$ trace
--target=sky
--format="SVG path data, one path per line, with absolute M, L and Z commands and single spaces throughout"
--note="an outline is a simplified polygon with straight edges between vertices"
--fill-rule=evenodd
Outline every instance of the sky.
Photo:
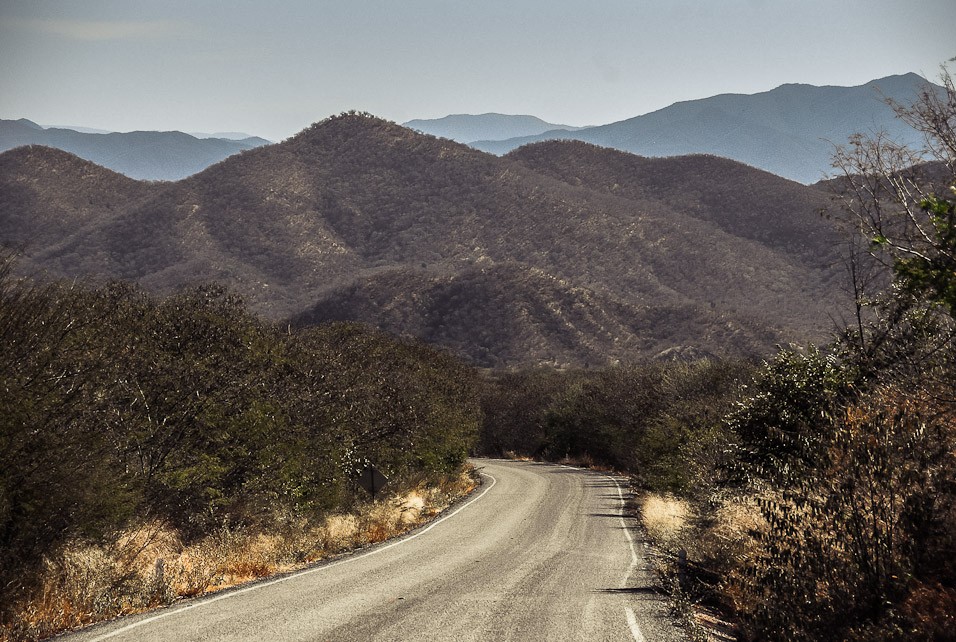
M 208 0 L 0 0 L 0 118 L 27 118 L 43 125 L 71 125 L 113 130 L 241 131 L 279 141 L 328 116 L 356 108 L 397 122 L 462 113 L 533 114 L 553 123 L 576 125 L 604 124 L 654 111 L 675 102 L 726 93 L 758 93 L 786 83 L 852 86 L 894 74 L 914 72 L 935 80 L 942 64 L 956 55 L 956 3 L 952 0 L 437 0 L 271 0 L 267 2 Z

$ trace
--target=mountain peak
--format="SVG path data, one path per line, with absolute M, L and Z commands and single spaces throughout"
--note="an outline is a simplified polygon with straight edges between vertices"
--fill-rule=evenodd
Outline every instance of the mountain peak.
M 384 131 L 397 131 L 405 129 L 395 123 L 366 112 L 352 110 L 328 117 L 311 125 L 291 137 L 289 141 L 306 141 L 316 139 L 325 139 L 331 132 L 357 134 L 361 132 Z
M 15 122 L 21 125 L 23 125 L 32 129 L 38 130 L 42 130 L 45 128 L 32 121 L 25 118 L 21 118 L 16 120 Z
M 135 180 L 61 149 L 42 145 L 24 145 L 0 154 L 0 165 L 4 176 L 9 177 L 22 173 L 34 180 L 42 175 L 50 179 L 62 182 L 72 178 L 86 182 L 104 182 L 130 184 L 137 183 Z
M 864 86 L 869 85 L 876 84 L 887 81 L 898 81 L 912 83 L 924 83 L 929 82 L 923 76 L 914 72 L 908 72 L 903 74 L 893 74 L 867 82 Z
M 311 155 L 314 150 L 322 150 L 326 153 L 346 153 L 368 156 L 373 148 L 381 149 L 403 147 L 408 151 L 416 149 L 419 153 L 429 149 L 432 156 L 465 153 L 480 154 L 463 144 L 446 140 L 439 140 L 425 133 L 419 132 L 365 112 L 349 111 L 317 122 L 282 143 L 285 149 L 297 149 Z
M 872 80 L 861 86 L 867 88 L 876 87 L 884 90 L 899 91 L 905 91 L 913 89 L 919 89 L 933 84 L 921 75 L 911 72 L 898 75 L 891 75 L 881 78 Z

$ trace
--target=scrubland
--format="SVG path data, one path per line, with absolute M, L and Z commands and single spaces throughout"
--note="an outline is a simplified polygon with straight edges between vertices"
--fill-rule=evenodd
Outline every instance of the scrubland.
M 220 286 L 199 286 L 157 301 L 131 285 L 117 282 L 103 285 L 32 281 L 13 277 L 9 261 L 0 266 L 0 334 L 4 347 L 0 363 L 0 424 L 0 628 L 7 639 L 34 639 L 69 627 L 151 607 L 309 563 L 348 548 L 370 544 L 414 526 L 467 489 L 460 477 L 478 428 L 476 373 L 453 358 L 418 343 L 399 340 L 354 324 L 336 324 L 295 332 L 267 324 L 246 312 L 242 301 Z M 387 500 L 371 504 L 357 481 L 360 470 L 372 463 L 388 477 Z
M 132 525 L 97 543 L 77 540 L 65 543 L 55 555 L 44 559 L 34 591 L 17 599 L 9 609 L 10 626 L 0 634 L 0 639 L 39 639 L 68 629 L 169 604 L 180 599 L 198 596 L 278 574 L 290 572 L 402 534 L 430 520 L 476 487 L 475 474 L 468 470 L 381 500 L 358 505 L 350 512 L 334 513 L 315 520 L 289 514 L 279 515 L 257 527 L 224 525 L 214 532 L 186 544 L 181 533 L 166 523 L 155 521 Z
M 661 579 L 687 613 L 719 613 L 737 639 L 805 642 L 955 640 L 956 617 L 956 89 L 947 75 L 941 92 L 924 93 L 913 107 L 896 107 L 901 118 L 927 136 L 928 148 L 910 151 L 883 138 L 854 138 L 834 159 L 845 175 L 829 183 L 837 203 L 828 213 L 845 226 L 849 288 L 854 304 L 828 344 L 786 346 L 762 361 L 718 359 L 686 346 L 653 353 L 676 358 L 596 367 L 479 371 L 449 354 L 348 322 L 284 330 L 248 313 L 242 301 L 223 286 L 201 285 L 158 299 L 123 281 L 96 286 L 15 279 L 8 260 L 0 264 L 0 625 L 7 639 L 30 639 L 120 613 L 137 611 L 307 564 L 409 529 L 472 485 L 462 473 L 468 453 L 573 462 L 627 472 L 640 499 L 638 511 L 648 535 L 662 551 Z M 388 499 L 370 504 L 355 479 L 372 462 L 391 478 Z M 303 146 L 332 130 L 321 126 L 295 144 Z

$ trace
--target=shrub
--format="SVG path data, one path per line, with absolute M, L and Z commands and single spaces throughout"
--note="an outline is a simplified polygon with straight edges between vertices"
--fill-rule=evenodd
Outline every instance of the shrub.
M 390 477 L 390 491 L 408 490 L 426 479 L 436 483 L 460 471 L 477 436 L 479 411 L 474 372 L 449 355 L 352 324 L 338 324 L 295 333 L 284 332 L 249 315 L 240 299 L 217 285 L 198 286 L 157 302 L 132 285 L 115 283 L 100 287 L 38 283 L 12 278 L 9 261 L 0 262 L 0 468 L 0 623 L 12 616 L 6 608 L 14 599 L 40 591 L 44 565 L 50 559 L 66 560 L 64 546 L 101 548 L 136 521 L 157 520 L 173 529 L 185 545 L 271 523 L 277 514 L 288 515 L 291 523 L 353 508 L 365 498 L 354 477 L 370 461 Z M 255 577 L 268 567 L 255 564 L 238 573 Z M 186 564 L 181 573 L 189 586 L 194 572 L 205 573 Z M 255 540 L 243 549 L 270 548 L 270 542 Z
M 766 525 L 756 534 L 759 545 L 746 574 L 735 577 L 737 604 L 748 630 L 757 637 L 784 636 L 793 640 L 846 640 L 867 629 L 878 639 L 873 626 L 915 634 L 918 624 L 895 610 L 920 583 L 954 578 L 951 557 L 956 499 L 956 418 L 952 407 L 921 396 L 914 397 L 897 389 L 881 389 L 852 404 L 832 425 L 832 433 L 815 464 L 782 491 L 757 500 Z

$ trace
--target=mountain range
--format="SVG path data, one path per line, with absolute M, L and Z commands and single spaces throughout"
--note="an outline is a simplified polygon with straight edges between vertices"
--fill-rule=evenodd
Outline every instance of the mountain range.
M 906 105 L 911 104 L 919 92 L 925 90 L 943 90 L 916 74 L 911 73 L 878 79 L 857 87 L 817 86 L 802 84 L 786 84 L 769 91 L 750 95 L 727 94 L 673 104 L 658 111 L 617 122 L 575 131 L 559 128 L 546 132 L 513 137 L 504 129 L 497 135 L 467 141 L 475 148 L 502 155 L 528 143 L 557 139 L 575 139 L 640 155 L 659 157 L 701 153 L 733 159 L 806 184 L 817 182 L 832 173 L 831 159 L 836 145 L 844 145 L 852 134 L 883 132 L 904 145 L 919 145 L 922 141 L 921 135 L 896 117 L 887 100 Z
M 239 152 L 268 144 L 267 140 L 256 137 L 234 140 L 225 135 L 218 137 L 199 137 L 177 131 L 161 132 L 149 131 L 96 133 L 59 128 L 45 128 L 27 119 L 0 120 L 0 152 L 26 145 L 43 145 L 64 150 L 130 177 L 145 180 L 179 180 Z
M 852 133 L 881 131 L 904 144 L 920 143 L 920 135 L 896 118 L 886 99 L 907 105 L 921 90 L 942 90 L 914 73 L 877 79 L 857 88 L 790 84 L 752 95 L 728 94 L 678 103 L 652 113 L 609 124 L 587 127 L 553 124 L 531 115 L 481 114 L 458 114 L 436 119 L 418 119 L 405 122 L 406 128 L 464 143 L 501 156 L 527 143 L 558 139 L 580 140 L 645 156 L 661 157 L 699 153 L 727 157 L 809 185 L 831 174 L 830 160 L 836 145 L 845 144 Z M 202 133 L 162 132 L 113 133 L 79 127 L 42 127 L 26 119 L 0 121 L 0 152 L 22 145 L 41 144 L 67 151 L 134 178 L 150 180 L 177 180 L 196 173 L 232 154 L 269 143 L 264 139 L 237 132 Z
M 419 119 L 405 122 L 403 126 L 434 136 L 448 138 L 465 144 L 483 140 L 501 140 L 519 137 L 534 136 L 557 130 L 566 131 L 577 131 L 584 128 L 550 123 L 531 115 L 510 115 L 495 113 L 488 113 L 479 115 L 461 114 L 451 115 L 436 119 Z
M 218 280 L 242 294 L 252 309 L 273 320 L 299 325 L 342 319 L 359 321 L 438 344 L 483 367 L 602 364 L 688 350 L 720 355 L 764 355 L 783 342 L 825 338 L 831 329 L 830 313 L 846 301 L 836 235 L 819 213 L 830 203 L 827 193 L 727 159 L 705 156 L 645 158 L 576 141 L 540 143 L 499 157 L 363 114 L 349 113 L 322 121 L 287 140 L 234 155 L 186 179 L 165 184 L 136 181 L 57 149 L 30 145 L 0 155 L 0 242 L 20 249 L 19 270 L 53 276 L 131 279 L 160 294 L 197 281 Z

